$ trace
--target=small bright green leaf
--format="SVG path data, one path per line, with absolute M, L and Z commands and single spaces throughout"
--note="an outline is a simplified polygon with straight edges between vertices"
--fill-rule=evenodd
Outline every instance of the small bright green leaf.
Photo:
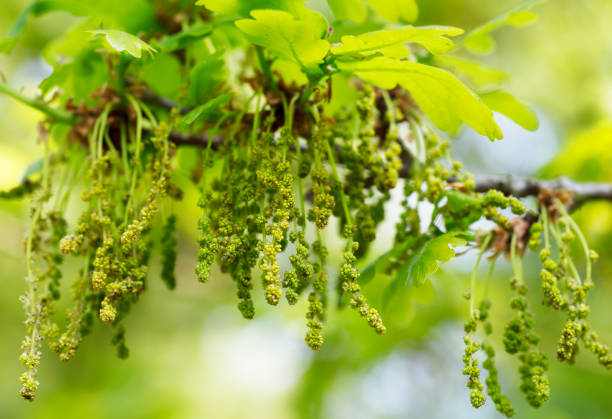
M 276 10 L 255 10 L 250 13 L 254 19 L 243 19 L 236 22 L 236 26 L 241 30 L 252 43 L 265 47 L 280 58 L 298 63 L 305 70 L 311 69 L 321 62 L 329 50 L 329 42 L 322 38 L 323 34 L 320 25 L 317 21 L 310 19 L 297 19 L 289 13 Z
M 503 137 L 501 130 L 493 119 L 492 112 L 487 106 L 451 73 L 434 67 L 408 61 L 399 61 L 384 57 L 377 57 L 368 61 L 346 62 L 339 62 L 338 66 L 341 70 L 354 73 L 365 81 L 386 89 L 392 89 L 398 84 L 410 91 L 416 102 L 438 128 L 453 133 L 457 131 L 463 121 L 479 133 L 486 136 L 492 140 Z
M 229 102 L 233 96 L 230 92 L 217 97 L 209 101 L 204 104 L 199 106 L 192 110 L 188 113 L 181 119 L 181 123 L 185 125 L 189 125 L 193 124 L 196 120 L 200 120 L 209 118 L 220 106 Z
M 455 251 L 449 246 L 461 246 L 466 244 L 466 240 L 458 236 L 458 233 L 450 232 L 432 239 L 427 242 L 420 247 L 406 264 L 399 270 L 397 279 L 402 282 L 405 288 L 409 284 L 415 286 L 419 286 L 423 284 L 429 275 L 433 274 L 439 269 L 440 263 L 447 262 L 455 256 Z
M 495 48 L 495 40 L 491 37 L 490 32 L 501 27 L 509 25 L 515 27 L 521 27 L 533 22 L 537 19 L 537 15 L 529 10 L 546 0 L 528 0 L 511 10 L 498 16 L 485 24 L 478 27 L 469 33 L 463 40 L 462 44 L 470 51 L 474 53 L 484 54 L 492 52 Z
M 367 55 L 379 52 L 387 56 L 394 58 L 400 58 L 408 56 L 410 52 L 409 48 L 404 44 L 409 43 L 418 43 L 427 49 L 433 54 L 442 54 L 452 49 L 454 45 L 452 41 L 444 36 L 457 36 L 464 32 L 462 29 L 452 27 L 436 26 L 417 27 L 409 26 L 401 29 L 393 29 L 377 31 L 355 36 L 343 36 L 341 45 L 333 46 L 331 50 L 334 55 Z
M 379 15 L 390 22 L 414 22 L 418 16 L 418 7 L 415 0 L 366 0 L 370 7 Z
M 92 30 L 88 32 L 98 35 L 103 35 L 111 48 L 118 52 L 124 51 L 137 58 L 141 58 L 143 50 L 152 55 L 157 51 L 152 47 L 137 37 L 129 33 L 112 29 L 107 29 L 105 30 Z
M 479 208 L 481 206 L 482 200 L 479 196 L 466 194 L 457 190 L 448 190 L 443 193 L 447 198 L 447 206 L 451 212 L 463 212 L 468 211 Z
M 164 52 L 172 52 L 184 48 L 191 43 L 199 40 L 211 34 L 213 30 L 213 25 L 205 23 L 200 23 L 186 29 L 178 33 L 162 38 L 159 42 L 160 49 Z
M 497 88 L 505 82 L 509 80 L 508 74 L 501 70 L 485 66 L 479 63 L 455 56 L 444 55 L 434 57 L 435 65 L 451 71 L 471 84 L 474 88 L 478 89 Z
M 536 114 L 526 105 L 518 100 L 512 95 L 504 91 L 495 91 L 487 93 L 481 94 L 480 97 L 487 106 L 493 110 L 498 112 L 506 116 L 511 119 L 519 125 L 527 130 L 534 131 L 538 128 L 539 123 Z

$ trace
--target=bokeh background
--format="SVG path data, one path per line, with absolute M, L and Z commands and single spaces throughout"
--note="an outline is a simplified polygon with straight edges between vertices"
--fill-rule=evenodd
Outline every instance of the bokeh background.
M 401 309 L 387 320 L 389 331 L 384 337 L 375 336 L 352 312 L 332 311 L 325 330 L 326 342 L 320 353 L 312 354 L 303 342 L 304 308 L 291 309 L 285 304 L 272 311 L 260 303 L 255 321 L 244 321 L 235 308 L 233 283 L 218 273 L 206 286 L 196 283 L 193 271 L 196 253 L 195 228 L 199 211 L 190 199 L 181 206 L 177 291 L 167 291 L 158 276 L 154 260 L 149 289 L 126 321 L 131 357 L 125 361 L 115 357 L 108 330 L 98 326 L 69 364 L 63 364 L 52 354 L 44 352 L 40 376 L 41 388 L 35 404 L 26 403 L 18 397 L 19 353 L 24 329 L 22 309 L 18 299 L 24 290 L 24 259 L 21 242 L 26 228 L 27 202 L 0 201 L 0 418 L 501 418 L 490 404 L 476 411 L 469 406 L 465 377 L 461 376 L 462 324 L 468 305 L 462 297 L 474 259 L 469 254 L 448 264 L 433 279 L 433 290 L 407 295 Z M 454 144 L 454 152 L 475 174 L 505 174 L 550 177 L 564 175 L 581 181 L 612 181 L 612 2 L 606 0 L 555 0 L 538 7 L 540 21 L 523 29 L 504 29 L 497 32 L 498 51 L 482 60 L 507 71 L 514 77 L 509 90 L 534 107 L 541 120 L 537 132 L 526 132 L 501 116 L 497 118 L 506 136 L 501 142 L 491 143 L 467 129 Z M 517 363 L 498 350 L 501 382 L 515 403 L 518 418 L 612 418 L 612 374 L 597 365 L 592 356 L 583 352 L 573 368 L 551 361 L 552 400 L 538 411 L 527 406 L 518 390 Z M 591 294 L 592 322 L 604 341 L 612 343 L 612 203 L 589 203 L 574 214 L 601 259 L 595 266 L 596 290 Z M 50 70 L 39 53 L 46 42 L 64 32 L 77 18 L 57 12 L 32 21 L 11 56 L 0 55 L 0 77 L 31 95 Z M 0 96 L 0 189 L 16 185 L 26 167 L 42 153 L 36 146 L 36 123 L 41 115 L 15 102 Z M 445 24 L 470 29 L 520 2 L 513 0 L 422 0 L 419 24 Z M 552 359 L 563 317 L 540 309 L 536 261 L 528 257 L 525 267 L 544 348 Z M 2 0 L 0 8 L 0 35 L 5 35 L 29 0 Z M 498 302 L 508 298 L 509 266 L 500 262 L 490 291 Z M 509 310 L 500 303 L 492 308 L 497 332 L 510 315 Z M 364 291 L 374 299 L 385 284 L 374 280 Z M 384 240 L 379 239 L 369 258 L 386 249 Z M 393 206 L 387 208 L 391 219 L 386 228 L 393 227 Z M 69 267 L 67 276 L 77 270 Z

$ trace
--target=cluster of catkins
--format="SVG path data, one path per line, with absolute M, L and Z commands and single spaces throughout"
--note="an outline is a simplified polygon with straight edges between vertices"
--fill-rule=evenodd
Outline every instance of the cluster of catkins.
M 543 191 L 539 198 L 539 215 L 530 213 L 521 218 L 509 220 L 497 212 L 497 208 L 510 208 L 517 216 L 525 212 L 524 205 L 512 197 L 508 198 L 496 191 L 489 191 L 478 204 L 489 219 L 497 223 L 499 229 L 491 233 L 496 239 L 484 242 L 478 261 L 485 251 L 494 250 L 493 259 L 503 250 L 509 256 L 513 270 L 510 286 L 514 294 L 509 304 L 515 314 L 505 327 L 502 343 L 507 354 L 516 355 L 520 362 L 518 370 L 521 380 L 520 388 L 530 406 L 539 407 L 550 399 L 550 385 L 546 373 L 548 369 L 548 357 L 537 347 L 540 339 L 535 330 L 535 320 L 526 297 L 528 290 L 522 271 L 521 253 L 528 249 L 538 253 L 542 266 L 539 274 L 543 298 L 542 304 L 567 314 L 567 320 L 561 331 L 556 353 L 560 362 L 574 363 L 581 343 L 596 356 L 600 364 L 608 369 L 612 368 L 612 359 L 608 346 L 600 342 L 597 334 L 588 323 L 589 308 L 586 302 L 587 292 L 593 288 L 591 263 L 598 257 L 595 251 L 589 248 L 581 231 L 569 215 L 566 207 L 572 203 L 563 191 Z M 488 395 L 493 401 L 498 411 L 509 417 L 514 415 L 514 410 L 507 397 L 502 394 L 494 361 L 495 350 L 491 344 L 477 340 L 476 333 L 479 324 L 483 324 L 486 337 L 492 334 L 492 325 L 487 320 L 491 302 L 485 297 L 478 310 L 473 310 L 469 320 L 465 325 L 464 375 L 468 376 L 467 387 L 471 390 L 470 397 L 473 407 L 481 407 L 486 400 L 475 353 L 482 349 L 488 358 L 482 363 L 488 374 L 486 381 Z M 587 266 L 583 278 L 571 257 L 571 246 L 578 237 Z M 473 288 L 468 294 L 468 299 L 473 298 Z
M 407 264 L 423 244 L 447 231 L 468 231 L 473 222 L 483 216 L 497 224 L 496 239 L 481 249 L 509 253 L 515 269 L 511 284 L 513 317 L 504 331 L 503 348 L 520 359 L 521 388 L 530 404 L 537 407 L 549 399 L 546 356 L 538 350 L 533 318 L 526 300 L 527 287 L 520 270 L 520 256 L 527 244 L 535 250 L 544 231 L 545 247 L 540 254 L 543 265 L 541 274 L 544 303 L 567 313 L 568 319 L 559 341 L 558 359 L 573 363 L 580 340 L 609 369 L 611 356 L 587 323 L 586 293 L 591 289 L 590 260 L 595 258 L 562 204 L 547 202 L 530 231 L 517 239 L 517 224 L 499 211 L 505 209 L 521 217 L 527 211 L 523 202 L 496 191 L 476 194 L 474 179 L 450 156 L 449 141 L 442 141 L 422 116 L 406 92 L 398 89 L 387 91 L 362 85 L 354 109 L 326 116 L 324 103 L 302 101 L 283 91 L 282 109 L 257 101 L 255 112 L 229 110 L 212 128 L 192 178 L 201 192 L 196 278 L 205 283 L 217 268 L 235 281 L 238 310 L 246 320 L 255 317 L 254 286 L 261 282 L 265 303 L 275 306 L 284 301 L 293 306 L 306 297 L 305 342 L 315 351 L 324 344 L 324 327 L 331 290 L 328 269 L 327 229 L 337 228 L 346 243 L 334 285 L 338 306 L 348 305 L 379 335 L 387 331 L 380 314 L 363 293 L 357 262 L 367 251 L 385 214 L 384 204 L 391 199 L 391 191 L 399 187 L 404 191 L 393 253 L 384 267 L 387 275 Z M 84 151 L 46 153 L 40 181 L 32 181 L 6 194 L 11 197 L 34 191 L 30 230 L 25 242 L 28 290 L 23 298 L 27 330 L 21 360 L 27 371 L 21 377 L 23 397 L 32 401 L 39 384 L 36 379 L 43 339 L 64 360 L 71 359 L 96 318 L 114 327 L 113 342 L 120 357 L 127 357 L 126 334 L 122 322 L 134 302 L 146 288 L 148 267 L 154 240 L 159 236 L 161 251 L 161 279 L 170 290 L 176 287 L 176 215 L 172 214 L 169 198 L 180 199 L 180 190 L 172 183 L 172 130 L 186 127 L 176 123 L 177 112 L 162 113 L 158 124 L 156 114 L 143 103 L 128 95 L 125 104 L 112 100 L 99 106 L 89 139 L 82 213 L 73 229 L 62 219 L 74 188 L 82 178 Z M 466 324 L 464 368 L 473 407 L 481 407 L 486 401 L 476 353 L 482 349 L 488 358 L 481 364 L 487 371 L 486 392 L 500 412 L 511 417 L 515 410 L 501 391 L 493 346 L 488 340 L 492 327 L 489 318 L 490 301 L 485 298 Z M 54 301 L 60 297 L 61 263 L 69 256 L 82 257 L 84 264 L 72 287 L 74 306 L 69 309 L 63 329 L 54 321 Z M 570 257 L 569 245 L 578 235 L 588 256 L 586 279 L 581 280 Z M 420 204 L 434 205 L 432 218 L 423 220 Z M 161 218 L 159 234 L 155 234 L 155 218 Z M 483 324 L 484 341 L 476 335 Z M 194 125 L 202 131 L 210 128 L 205 124 Z M 558 256 L 552 257 L 554 241 Z
M 286 120 L 279 129 L 272 114 L 263 119 L 263 110 L 258 109 L 252 125 L 232 122 L 234 135 L 216 150 L 219 170 L 214 177 L 200 179 L 202 216 L 199 222 L 200 244 L 196 274 L 201 283 L 210 278 L 213 263 L 217 262 L 222 272 L 228 272 L 236 283 L 239 310 L 248 320 L 254 316 L 255 308 L 251 294 L 256 275 L 260 275 L 266 303 L 277 306 L 283 298 L 289 305 L 295 305 L 303 294 L 307 294 L 306 331 L 305 341 L 313 350 L 319 350 L 324 340 L 322 332 L 328 301 L 327 247 L 324 243 L 325 232 L 333 215 L 338 218 L 347 240 L 344 262 L 338 274 L 337 288 L 350 304 L 377 333 L 385 333 L 385 328 L 378 312 L 368 304 L 356 281 L 359 276 L 355 255 L 360 245 L 357 232 L 370 231 L 366 237 L 358 236 L 369 243 L 375 239 L 375 222 L 363 195 L 365 186 L 346 190 L 337 170 L 336 161 L 341 160 L 348 168 L 350 156 L 357 155 L 356 148 L 346 146 L 349 139 L 340 129 L 347 129 L 340 123 L 334 124 L 323 118 L 313 123 L 307 135 L 297 135 L 292 124 L 292 107 L 285 107 Z M 373 133 L 369 138 L 356 139 L 374 155 L 378 146 Z M 366 182 L 365 164 L 353 165 L 363 170 L 356 182 Z M 289 267 L 283 271 L 280 267 L 288 263 Z M 380 161 L 380 167 L 390 164 Z
M 143 139 L 143 131 L 135 130 L 136 125 L 119 120 L 113 113 L 119 112 L 119 105 L 109 103 L 96 119 L 89 140 L 89 154 L 84 158 L 84 152 L 67 146 L 69 152 L 64 155 L 62 150 L 46 153 L 39 185 L 32 200 L 31 223 L 25 242 L 28 290 L 22 299 L 26 314 L 27 333 L 22 345 L 23 352 L 20 358 L 26 370 L 21 377 L 21 396 L 28 400 L 33 400 L 39 384 L 36 378 L 40 360 L 43 340 L 64 362 L 73 358 L 83 338 L 90 333 L 95 317 L 114 328 L 113 342 L 120 357 L 128 357 L 123 319 L 146 286 L 147 267 L 153 240 L 152 222 L 169 195 L 178 196 L 170 181 L 172 146 L 168 140 L 170 128 L 167 123 L 149 120 L 152 132 Z M 81 257 L 84 266 L 72 284 L 73 306 L 67 310 L 66 321 L 58 323 L 55 318 L 54 302 L 60 298 L 61 265 L 67 257 Z M 162 240 L 163 252 L 162 277 L 169 287 L 173 287 L 175 258 L 174 219 L 169 217 Z M 85 189 L 81 197 L 82 212 L 72 230 L 62 216 L 71 202 L 71 194 L 82 177 L 86 165 Z M 140 104 L 132 98 L 131 111 L 138 113 L 138 129 L 143 119 Z M 111 138 L 110 131 L 120 129 L 120 138 Z

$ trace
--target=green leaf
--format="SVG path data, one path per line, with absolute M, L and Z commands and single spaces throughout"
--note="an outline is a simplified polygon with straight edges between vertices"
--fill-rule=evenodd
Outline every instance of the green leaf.
M 447 262 L 455 256 L 455 250 L 449 246 L 461 246 L 466 244 L 466 240 L 460 237 L 458 232 L 450 232 L 432 239 L 422 245 L 414 254 L 410 259 L 398 272 L 396 278 L 405 287 L 410 284 L 414 286 L 419 286 L 423 284 L 428 276 L 433 274 L 439 269 L 440 263 Z
M 377 57 L 368 61 L 337 62 L 340 70 L 354 73 L 367 82 L 386 89 L 392 89 L 398 84 L 407 89 L 424 112 L 439 129 L 453 133 L 457 131 L 463 121 L 479 133 L 493 140 L 504 136 L 494 120 L 492 112 L 484 103 L 452 74 L 446 71 L 430 66 L 408 61 L 399 61 L 384 57 Z
M 232 92 L 217 97 L 209 101 L 204 104 L 197 107 L 191 111 L 181 118 L 181 123 L 185 125 L 190 125 L 200 119 L 207 119 L 213 115 L 214 113 L 220 106 L 229 102 L 233 96 Z
M 251 12 L 255 10 L 278 10 L 287 12 L 297 17 L 302 17 L 311 13 L 305 5 L 303 0 L 198 0 L 195 5 L 203 6 L 212 11 L 222 14 L 239 16 L 243 17 L 247 17 L 251 16 Z
M 382 254 L 365 268 L 360 274 L 358 280 L 360 284 L 364 285 L 370 282 L 376 275 L 376 273 L 384 272 L 392 259 L 397 257 L 404 253 L 407 249 L 415 243 L 416 239 L 412 239 L 405 242 L 396 244 L 388 251 Z
M 113 29 L 108 29 L 104 30 L 100 29 L 101 30 L 90 30 L 89 32 L 98 35 L 104 35 L 109 46 L 114 50 L 118 52 L 122 52 L 124 51 L 136 58 L 141 58 L 143 50 L 152 55 L 157 51 L 152 47 L 137 37 L 129 33 Z
M 487 106 L 493 110 L 498 112 L 506 116 L 511 119 L 519 125 L 527 130 L 534 131 L 538 128 L 539 124 L 536 114 L 525 104 L 517 100 L 514 96 L 507 92 L 503 91 L 494 91 L 487 93 L 481 94 L 480 97 Z
M 325 35 L 326 29 L 321 27 L 320 22 L 316 19 L 297 19 L 289 13 L 276 10 L 255 10 L 250 13 L 254 19 L 244 19 L 237 21 L 236 25 L 252 43 L 266 48 L 280 58 L 295 62 L 307 72 L 311 71 L 317 64 L 321 63 L 329 50 L 329 42 L 321 38 Z
M 379 15 L 389 22 L 414 22 L 418 16 L 418 7 L 415 0 L 366 0 L 370 7 Z
M 182 49 L 191 43 L 199 40 L 210 35 L 212 33 L 214 26 L 207 23 L 200 23 L 183 30 L 181 32 L 162 38 L 159 42 L 159 46 L 162 52 L 171 52 Z
M 334 13 L 336 20 L 350 20 L 356 23 L 361 23 L 366 19 L 367 11 L 365 6 L 362 0 L 328 0 L 328 3 Z
M 469 33 L 463 40 L 462 44 L 470 51 L 474 53 L 484 54 L 492 52 L 495 48 L 495 42 L 489 33 L 494 30 L 507 25 L 515 27 L 521 27 L 533 22 L 537 19 L 537 15 L 529 10 L 546 0 L 527 0 L 518 6 L 505 13 L 501 14 L 490 21 L 478 27 Z
M 400 58 L 408 56 L 410 52 L 409 48 L 404 44 L 409 43 L 417 43 L 423 46 L 433 54 L 442 54 L 452 49 L 454 45 L 452 41 L 444 36 L 456 36 L 463 33 L 462 29 L 452 27 L 436 26 L 417 27 L 409 26 L 401 29 L 393 29 L 377 31 L 355 36 L 343 36 L 341 39 L 342 44 L 332 47 L 331 51 L 335 55 L 350 55 L 355 56 L 379 53 L 394 58 Z
M 481 197 L 476 195 L 469 195 L 464 193 L 457 190 L 447 190 L 443 193 L 447 198 L 447 203 L 448 209 L 452 212 L 457 213 L 461 213 L 475 209 L 480 208 L 482 201 Z
M 468 82 L 476 89 L 483 89 L 496 88 L 509 80 L 508 74 L 501 70 L 488 67 L 476 62 L 455 56 L 446 55 L 434 56 L 435 65 L 451 71 Z

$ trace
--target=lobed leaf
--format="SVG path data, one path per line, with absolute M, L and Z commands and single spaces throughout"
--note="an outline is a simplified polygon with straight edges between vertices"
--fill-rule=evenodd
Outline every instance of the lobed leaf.
M 463 30 L 458 28 L 441 26 L 431 26 L 419 27 L 409 26 L 401 29 L 390 29 L 377 31 L 355 36 L 343 36 L 341 39 L 342 45 L 332 46 L 331 50 L 334 55 L 366 55 L 376 53 L 381 53 L 392 58 L 400 58 L 408 56 L 411 52 L 405 43 L 418 43 L 424 47 L 433 54 L 442 54 L 452 49 L 454 45 L 452 41 L 444 36 L 456 36 L 462 34 Z
M 322 38 L 328 29 L 321 25 L 319 20 L 315 18 L 297 19 L 290 13 L 277 10 L 255 10 L 251 12 L 252 19 L 243 19 L 236 22 L 236 26 L 242 31 L 250 42 L 266 48 L 279 58 L 295 62 L 308 73 L 320 63 L 321 63 L 329 50 L 329 42 Z
M 113 29 L 108 29 L 104 30 L 100 29 L 101 30 L 91 30 L 87 32 L 104 36 L 109 46 L 114 50 L 118 52 L 122 52 L 124 51 L 136 58 L 142 58 L 142 50 L 152 55 L 157 51 L 148 44 L 137 37 L 129 33 Z
M 495 42 L 490 33 L 498 28 L 509 25 L 515 27 L 521 27 L 531 23 L 537 19 L 537 15 L 529 10 L 546 0 L 527 0 L 518 6 L 496 17 L 490 21 L 478 27 L 472 31 L 463 39 L 462 43 L 470 52 L 484 54 L 492 52 L 495 48 Z
M 534 131 L 538 128 L 539 124 L 537 116 L 527 105 L 517 100 L 514 96 L 507 92 L 499 90 L 481 94 L 480 97 L 489 108 L 506 116 L 527 130 Z
M 502 138 L 503 134 L 493 118 L 492 111 L 473 93 L 452 74 L 442 69 L 409 61 L 399 61 L 384 57 L 377 57 L 367 61 L 338 62 L 338 66 L 340 70 L 354 73 L 367 82 L 386 89 L 392 89 L 398 84 L 407 89 L 424 112 L 438 128 L 445 131 L 456 132 L 463 121 L 479 133 L 486 136 L 492 140 Z

